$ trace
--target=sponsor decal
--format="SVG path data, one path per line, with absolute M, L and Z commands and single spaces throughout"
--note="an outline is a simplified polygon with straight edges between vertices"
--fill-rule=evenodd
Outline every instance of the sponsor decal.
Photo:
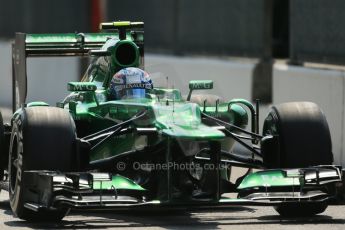
M 208 83 L 194 83 L 192 86 L 193 89 L 212 89 L 212 84 Z
M 114 89 L 120 91 L 118 90 L 127 89 L 133 89 L 137 88 L 148 89 L 152 89 L 152 84 L 146 83 L 136 83 L 132 84 L 118 85 L 114 86 Z
M 126 83 L 129 84 L 141 83 L 141 76 L 136 73 L 134 76 L 134 74 L 132 75 L 127 75 L 126 79 Z

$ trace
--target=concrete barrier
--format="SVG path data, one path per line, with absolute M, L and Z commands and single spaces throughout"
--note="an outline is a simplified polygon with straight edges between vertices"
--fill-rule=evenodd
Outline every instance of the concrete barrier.
M 251 92 L 252 76 L 256 61 L 252 60 L 246 60 L 245 62 L 236 60 L 228 60 L 213 58 L 187 57 L 166 56 L 158 55 L 146 55 L 145 64 L 146 71 L 150 73 L 156 85 L 162 85 L 167 86 L 166 77 L 169 77 L 169 87 L 173 87 L 181 89 L 183 94 L 187 94 L 189 90 L 188 85 L 189 80 L 205 80 L 214 80 L 214 90 L 207 92 L 213 94 L 218 94 L 226 99 L 241 98 L 251 100 Z
M 12 97 L 11 99 L 12 91 L 12 80 L 11 57 L 11 47 L 10 42 L 6 41 L 0 41 L 0 94 L 0 107 L 11 107 L 12 103 Z
M 344 146 L 345 141 L 344 136 L 345 129 L 344 122 L 344 108 L 345 97 L 344 99 L 345 75 L 343 70 L 336 70 L 291 66 L 279 63 L 274 65 L 273 74 L 273 104 L 275 104 L 292 101 L 311 101 L 317 103 L 324 112 L 328 121 L 331 132 L 333 145 L 333 151 L 336 164 L 341 164 L 345 167 Z
M 31 58 L 27 59 L 28 92 L 27 99 L 28 102 L 33 101 L 44 101 L 55 106 L 55 103 L 62 100 L 67 94 L 67 83 L 70 81 L 76 81 L 80 78 L 79 73 L 79 63 L 78 58 L 64 57 L 56 58 Z M 12 80 L 11 41 L 0 41 L 0 52 L 1 56 L 0 61 L 0 107 L 11 107 L 12 103 Z
M 71 81 L 77 81 L 80 79 L 79 72 L 79 59 L 75 57 L 61 57 L 59 58 L 32 58 L 28 59 L 27 65 L 28 67 L 27 71 L 28 79 L 28 90 L 27 101 L 44 101 L 52 105 L 62 101 L 68 93 L 67 88 L 67 83 Z

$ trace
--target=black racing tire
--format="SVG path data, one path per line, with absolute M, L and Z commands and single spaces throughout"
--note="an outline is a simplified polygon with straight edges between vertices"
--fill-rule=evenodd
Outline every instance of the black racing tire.
M 264 158 L 264 162 L 266 165 L 265 154 L 276 160 L 272 163 L 268 158 L 270 168 L 302 168 L 319 165 L 332 165 L 333 159 L 331 137 L 328 125 L 325 116 L 319 107 L 315 103 L 309 102 L 291 102 L 274 106 L 264 122 L 263 135 L 272 135 L 277 137 L 278 144 L 274 144 L 275 148 L 269 148 L 270 152 L 263 152 Z M 286 203 L 275 207 L 275 209 L 281 216 L 292 217 L 299 217 L 312 216 L 324 212 L 327 207 L 326 203 Z
M 273 153 L 267 153 L 263 152 L 263 155 L 278 154 L 276 162 L 269 167 L 274 168 L 300 168 L 321 165 L 329 165 L 333 163 L 333 159 L 331 137 L 329 127 L 325 116 L 319 107 L 315 103 L 309 102 L 291 102 L 273 106 L 265 121 L 263 128 L 263 136 L 270 135 L 277 136 L 279 143 Z
M 219 103 L 223 103 L 226 101 L 221 97 L 216 95 L 210 94 L 192 94 L 191 97 L 190 101 L 195 103 L 202 107 L 203 105 L 204 107 L 204 102 L 206 99 L 206 106 L 216 106 L 217 99 Z
M 5 131 L 3 122 L 3 118 L 1 112 L 0 113 L 0 183 L 3 179 L 4 177 L 4 173 L 5 167 L 4 169 L 5 162 L 3 162 L 6 158 L 5 154 L 8 154 L 6 153 L 5 152 Z M 1 188 L 0 190 L 1 192 Z
M 36 212 L 26 208 L 24 205 L 27 201 L 29 196 L 32 191 L 25 187 L 25 178 L 22 173 L 26 170 L 50 170 L 66 172 L 73 170 L 72 164 L 76 146 L 76 140 L 75 125 L 68 111 L 60 108 L 43 107 L 32 107 L 26 108 L 13 120 L 11 137 L 10 141 L 9 172 L 9 187 L 10 205 L 14 215 L 22 219 L 39 222 L 46 221 L 60 221 L 67 213 L 69 209 L 61 208 L 44 210 Z

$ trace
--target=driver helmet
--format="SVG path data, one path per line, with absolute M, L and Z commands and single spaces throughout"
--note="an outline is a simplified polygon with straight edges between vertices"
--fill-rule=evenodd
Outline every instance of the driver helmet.
M 148 73 L 141 69 L 132 67 L 122 69 L 115 74 L 112 78 L 110 84 L 109 91 L 110 99 L 115 100 L 133 98 L 145 98 L 147 91 L 153 88 L 152 80 L 150 78 Z

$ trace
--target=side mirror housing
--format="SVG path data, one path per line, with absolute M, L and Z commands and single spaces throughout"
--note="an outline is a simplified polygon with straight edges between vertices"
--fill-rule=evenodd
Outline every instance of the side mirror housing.
M 79 92 L 81 91 L 92 92 L 96 91 L 97 87 L 94 83 L 90 82 L 69 82 L 67 85 L 67 90 L 73 92 Z
M 193 80 L 189 82 L 189 89 L 192 90 L 198 90 L 213 89 L 213 81 L 211 80 Z
M 190 89 L 189 93 L 187 97 L 187 101 L 190 101 L 191 95 L 193 90 L 204 90 L 213 89 L 213 81 L 211 80 L 193 80 L 189 82 L 189 89 Z

